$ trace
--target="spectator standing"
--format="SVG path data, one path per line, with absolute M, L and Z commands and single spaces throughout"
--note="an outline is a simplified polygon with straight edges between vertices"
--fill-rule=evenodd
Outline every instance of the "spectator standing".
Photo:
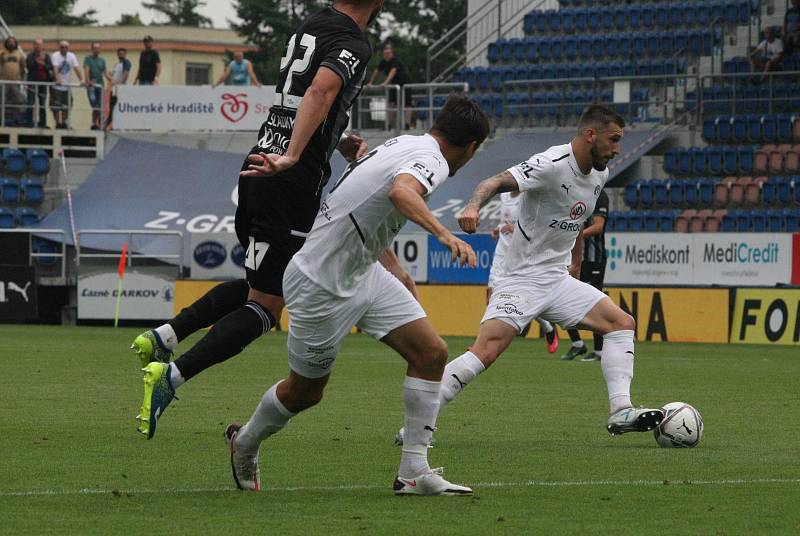
M 82 84 L 83 82 L 83 75 L 77 58 L 74 53 L 69 51 L 69 41 L 60 41 L 59 46 L 59 50 L 52 55 L 52 62 L 54 70 L 56 83 L 51 94 L 51 108 L 53 111 L 57 129 L 64 129 L 68 128 L 69 111 L 72 105 L 71 90 L 69 86 L 72 82 L 71 77 L 73 70 Z
M 224 72 L 213 86 L 216 87 L 227 80 L 227 85 L 240 86 L 249 86 L 251 83 L 257 87 L 262 87 L 256 76 L 250 61 L 244 58 L 244 52 L 238 51 L 234 53 L 234 59 L 227 66 Z
M 121 47 L 117 49 L 117 54 L 118 62 L 113 68 L 110 81 L 110 89 L 111 95 L 110 100 L 109 115 L 105 125 L 108 130 L 112 122 L 114 108 L 117 102 L 117 94 L 118 86 L 126 84 L 131 70 L 131 63 L 127 58 L 127 50 Z
M 143 38 L 144 50 L 140 53 L 138 70 L 133 84 L 146 85 L 158 85 L 161 72 L 161 63 L 159 53 L 153 47 L 153 38 L 148 35 Z
M 753 51 L 750 56 L 751 70 L 753 72 L 766 73 L 772 71 L 779 70 L 779 62 L 783 52 L 783 44 L 780 38 L 776 37 L 774 28 L 767 26 L 764 30 L 765 38 Z
M 407 70 L 404 64 L 395 56 L 391 45 L 386 45 L 383 50 L 383 58 L 376 68 L 373 72 L 369 82 L 369 86 L 373 86 L 378 73 L 384 74 L 385 78 L 380 86 L 395 85 L 401 86 L 399 90 L 391 90 L 388 95 L 388 101 L 391 108 L 396 110 L 398 101 L 398 92 L 402 92 L 402 87 L 411 81 Z M 404 101 L 405 109 L 404 115 L 405 129 L 410 128 L 411 118 L 411 97 L 410 93 L 406 93 Z M 395 111 L 389 111 L 389 117 L 390 123 L 394 125 L 395 119 Z
M 33 41 L 33 50 L 26 58 L 27 81 L 32 82 L 47 83 L 55 80 L 53 65 L 49 54 L 44 51 L 44 42 L 40 37 Z M 46 109 L 47 85 L 28 85 L 27 106 L 27 125 L 33 127 L 35 116 L 38 120 L 37 124 L 38 128 L 46 128 Z
M 5 40 L 3 49 L 0 53 L 0 77 L 3 81 L 2 88 L 4 96 L 6 125 L 15 125 L 21 123 L 22 109 L 25 100 L 20 83 L 23 79 L 25 58 L 24 54 L 19 50 L 16 38 L 10 36 Z
M 785 48 L 785 54 L 790 55 L 794 53 L 800 52 L 800 0 L 792 0 L 792 7 L 787 10 L 784 17 L 783 37 Z
M 105 59 L 100 56 L 101 45 L 98 41 L 91 44 L 91 54 L 85 57 L 83 64 L 88 96 L 92 111 L 92 130 L 98 130 L 102 128 L 102 123 L 101 119 L 103 102 L 103 95 L 105 84 L 105 79 L 109 77 L 106 66 Z

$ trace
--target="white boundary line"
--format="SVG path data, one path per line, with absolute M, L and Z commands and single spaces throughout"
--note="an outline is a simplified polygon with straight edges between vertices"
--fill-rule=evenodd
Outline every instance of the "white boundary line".
M 800 484 L 800 478 L 766 478 L 761 479 L 697 480 L 670 481 L 666 480 L 587 480 L 565 481 L 546 481 L 532 480 L 516 482 L 486 482 L 470 484 L 474 489 L 524 487 L 581 487 L 604 486 L 629 486 L 633 487 L 654 486 L 691 486 L 695 485 L 710 486 L 726 486 L 772 484 Z M 96 495 L 114 494 L 123 495 L 152 494 L 188 494 L 233 492 L 238 490 L 228 487 L 218 488 L 184 488 L 103 490 L 99 489 L 61 490 L 0 491 L 0 497 L 28 497 Z M 264 488 L 263 492 L 326 491 L 389 490 L 390 485 L 354 485 L 328 486 L 312 486 Z

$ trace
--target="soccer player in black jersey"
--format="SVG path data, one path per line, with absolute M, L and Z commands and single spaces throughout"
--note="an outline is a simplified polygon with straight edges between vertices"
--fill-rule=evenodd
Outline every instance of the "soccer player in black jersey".
M 137 337 L 132 347 L 141 359 L 144 373 L 144 399 L 138 418 L 138 430 L 149 439 L 153 437 L 158 419 L 174 396 L 176 388 L 202 371 L 237 354 L 251 342 L 274 326 L 283 309 L 282 276 L 288 261 L 301 247 L 319 208 L 322 190 L 331 174 L 329 160 L 337 146 L 346 159 L 353 161 L 367 151 L 366 144 L 357 136 L 341 137 L 349 121 L 349 109 L 360 92 L 371 53 L 365 30 L 379 13 L 384 0 L 335 0 L 332 5 L 308 17 L 289 40 L 286 52 L 281 61 L 275 100 L 260 130 L 257 144 L 247 157 L 240 173 L 235 227 L 238 239 L 246 251 L 246 281 L 234 281 L 218 286 L 166 324 Z M 208 334 L 172 364 L 169 359 L 178 342 L 193 332 L 213 324 Z
M 580 280 L 589 284 L 602 291 L 603 287 L 607 256 L 605 246 L 605 237 L 604 233 L 609 209 L 609 198 L 603 189 L 599 194 L 593 215 L 585 222 L 583 233 L 583 256 L 580 271 Z M 594 350 L 590 355 L 577 329 L 569 329 L 568 333 L 572 341 L 572 345 L 567 353 L 562 356 L 562 360 L 571 360 L 580 355 L 584 356 L 580 361 L 600 361 L 603 344 L 603 337 L 594 333 Z

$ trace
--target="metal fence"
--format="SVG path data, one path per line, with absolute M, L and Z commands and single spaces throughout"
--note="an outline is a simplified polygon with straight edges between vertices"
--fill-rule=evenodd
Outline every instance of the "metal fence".
M 112 253 L 92 251 L 86 251 L 89 247 L 82 245 L 84 237 L 91 236 L 117 237 L 124 240 L 130 248 L 127 260 L 127 266 L 133 266 L 134 260 L 141 261 L 148 261 L 157 265 L 169 264 L 176 265 L 177 276 L 180 277 L 184 260 L 184 246 L 183 233 L 179 231 L 147 230 L 124 230 L 91 229 L 77 231 L 78 242 L 76 250 L 76 262 L 79 267 L 83 264 L 106 264 L 118 261 L 121 254 L 117 251 Z M 158 238 L 173 238 L 177 244 L 165 244 L 163 252 L 147 254 L 135 252 L 140 248 L 135 239 L 142 237 L 149 239 Z M 103 248 L 106 252 L 109 248 Z
M 63 230 L 59 229 L 17 228 L 13 229 L 0 229 L 0 233 L 28 233 L 28 249 L 29 265 L 37 267 L 39 276 L 59 276 L 63 281 L 66 276 L 66 248 L 65 244 L 66 234 Z M 56 240 L 49 237 L 57 237 Z
M 63 113 L 66 128 L 73 128 L 75 116 L 86 116 L 89 123 L 93 123 L 92 118 L 93 113 L 99 114 L 100 126 L 105 125 L 108 107 L 106 103 L 110 100 L 109 88 L 93 85 L 87 86 L 79 83 L 61 84 L 50 82 L 16 81 L 0 80 L 0 127 L 45 127 L 49 125 L 56 126 L 55 113 Z M 95 92 L 99 87 L 100 101 L 93 105 L 88 92 Z M 48 109 L 51 113 L 48 117 Z

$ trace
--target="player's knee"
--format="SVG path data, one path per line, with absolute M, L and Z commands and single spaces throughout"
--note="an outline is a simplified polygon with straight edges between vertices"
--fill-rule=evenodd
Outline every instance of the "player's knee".
M 448 354 L 447 343 L 438 337 L 427 344 L 423 346 L 413 360 L 413 364 L 417 371 L 426 375 L 437 375 L 442 372 L 447 362 Z
M 613 323 L 614 327 L 613 331 L 627 330 L 634 331 L 635 329 L 635 319 L 629 314 L 623 311 L 618 314 Z

